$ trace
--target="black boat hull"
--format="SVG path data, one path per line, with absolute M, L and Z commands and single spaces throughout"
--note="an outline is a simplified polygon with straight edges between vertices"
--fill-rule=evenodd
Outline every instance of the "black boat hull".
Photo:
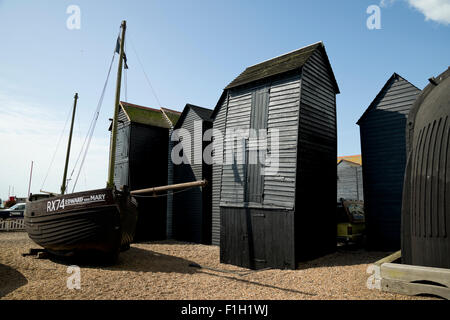
M 102 252 L 113 256 L 118 254 L 120 250 L 128 248 L 134 237 L 137 218 L 137 211 L 136 204 L 129 194 L 116 191 L 112 189 L 99 189 L 27 202 L 26 210 L 24 219 L 27 233 L 35 243 L 54 253 L 63 255 L 86 252 Z

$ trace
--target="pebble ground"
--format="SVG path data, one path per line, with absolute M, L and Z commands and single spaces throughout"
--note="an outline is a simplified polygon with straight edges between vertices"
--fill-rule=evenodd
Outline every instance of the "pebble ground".
M 80 290 L 67 288 L 69 262 L 52 259 L 37 259 L 31 256 L 22 257 L 22 253 L 28 252 L 30 248 L 40 248 L 31 241 L 25 232 L 0 232 L 0 299 L 149 299 L 153 300 L 162 299 L 180 300 L 187 299 L 232 299 L 270 299 L 282 300 L 327 299 L 386 299 L 390 300 L 421 299 L 425 298 L 384 293 L 377 290 L 370 290 L 365 286 L 369 276 L 366 272 L 368 265 L 388 255 L 382 252 L 367 252 L 363 250 L 338 250 L 337 252 L 309 262 L 300 264 L 297 270 L 271 270 L 255 271 L 219 263 L 219 247 L 170 241 L 141 243 L 132 244 L 131 249 L 121 254 L 117 265 L 109 266 L 80 264 L 81 272 Z M 194 263 L 204 268 L 198 268 L 189 265 Z

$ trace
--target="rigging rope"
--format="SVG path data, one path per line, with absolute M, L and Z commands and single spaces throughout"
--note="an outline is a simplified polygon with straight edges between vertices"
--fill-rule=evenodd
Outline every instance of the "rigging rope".
M 69 119 L 71 114 L 72 108 L 72 106 L 69 110 L 64 126 L 57 143 L 56 148 L 53 154 L 51 161 L 44 179 L 41 187 L 41 191 L 43 189 L 48 176 L 52 166 L 55 159 L 56 154 L 58 150 L 64 133 Z
M 79 155 L 77 159 L 73 170 L 70 177 L 71 177 L 74 172 L 81 155 L 83 154 L 79 169 L 73 186 L 72 193 L 74 192 L 78 179 L 86 157 L 95 128 L 96 124 L 100 111 L 103 101 L 107 85 L 110 75 L 115 56 L 115 51 L 111 60 L 111 61 L 106 79 L 103 88 L 100 98 L 98 102 L 97 107 L 92 120 L 86 137 Z M 83 150 L 84 147 L 84 152 Z
M 128 101 L 127 93 L 128 89 L 127 91 L 128 84 L 127 86 L 127 79 L 128 67 L 126 64 L 126 67 L 124 69 L 124 89 L 125 101 Z M 124 46 L 124 52 L 126 52 L 127 46 L 127 41 L 125 41 Z
M 108 73 L 102 93 L 102 95 L 97 106 L 97 110 L 92 120 L 91 121 L 88 131 L 88 133 L 82 145 L 81 149 L 69 178 L 70 179 L 71 179 L 73 175 L 77 165 L 80 158 L 83 153 L 83 150 L 89 137 L 92 127 L 93 125 L 95 128 L 96 117 L 96 113 L 98 118 L 99 105 L 101 106 L 101 103 L 103 99 L 104 92 L 106 88 L 106 85 L 108 81 L 111 70 L 115 56 L 115 53 L 117 49 L 116 47 L 110 64 Z M 118 39 L 120 35 L 120 31 L 118 34 Z M 87 148 L 85 152 L 86 154 L 87 150 Z M 72 193 L 74 189 L 75 188 L 73 188 Z M 81 166 L 80 169 L 81 171 Z
M 127 94 L 127 70 L 129 69 L 124 69 L 124 89 L 125 101 L 128 101 Z
M 82 132 L 80 122 L 82 121 L 78 121 L 78 137 L 79 141 L 82 141 Z M 85 190 L 87 187 L 87 182 L 86 171 L 86 167 L 83 167 L 83 170 L 84 186 Z M 67 186 L 66 190 L 69 190 L 69 187 Z M 68 181 L 70 181 L 69 179 Z
M 135 54 L 142 71 L 143 71 L 145 78 L 160 108 L 162 107 L 162 106 L 159 100 L 146 72 L 140 59 L 136 49 L 135 48 L 130 32 L 128 32 L 128 37 L 130 40 L 131 45 Z

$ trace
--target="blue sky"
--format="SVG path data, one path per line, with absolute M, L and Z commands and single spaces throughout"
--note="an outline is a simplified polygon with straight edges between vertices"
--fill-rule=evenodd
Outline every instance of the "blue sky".
M 359 129 L 355 123 L 393 72 L 398 73 L 421 89 L 427 84 L 427 79 L 444 71 L 450 64 L 450 0 L 290 1 L 208 1 L 204 0 L 182 1 L 0 1 L 0 37 L 2 41 L 0 83 L 0 198 L 6 199 L 9 186 L 14 185 L 16 196 L 26 196 L 30 163 L 34 161 L 32 192 L 39 192 L 76 91 L 80 95 L 72 157 L 73 164 L 98 101 L 115 44 L 121 20 L 127 19 L 127 54 L 128 58 L 127 95 L 129 102 L 154 107 L 162 106 L 181 111 L 186 103 L 213 108 L 225 86 L 248 66 L 318 41 L 323 41 L 341 91 L 337 98 L 338 122 L 338 155 L 360 154 Z M 115 71 L 114 67 L 87 161 L 78 185 L 81 189 L 105 186 L 109 143 L 107 129 L 113 106 Z M 66 141 L 65 135 L 45 184 L 44 190 L 59 191 Z M 366 25 L 368 6 L 373 4 L 381 6 L 381 30 L 369 30 Z M 65 11 L 69 5 L 79 5 L 81 12 L 81 29 L 71 31 L 65 26 L 69 15 Z M 133 49 L 133 44 L 156 93 L 157 99 L 149 86 Z

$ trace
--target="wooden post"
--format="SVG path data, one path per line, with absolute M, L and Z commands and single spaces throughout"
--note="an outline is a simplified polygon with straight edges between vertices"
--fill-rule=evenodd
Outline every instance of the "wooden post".
M 122 69 L 124 50 L 124 46 L 126 25 L 126 21 L 124 20 L 121 25 L 122 31 L 120 44 L 120 48 L 118 68 L 117 76 L 116 89 L 116 93 L 114 111 L 112 126 L 111 140 L 110 147 L 110 152 L 109 167 L 108 176 L 107 187 L 110 188 L 114 187 L 114 169 L 115 163 L 116 141 L 117 132 L 118 116 L 119 107 L 120 99 L 120 91 L 121 85 Z
M 170 190 L 181 189 L 191 187 L 200 186 L 204 186 L 208 183 L 207 182 L 206 180 L 198 180 L 200 181 L 195 181 L 191 182 L 176 184 L 164 186 L 155 187 L 130 191 L 131 195 L 136 195 L 148 193 L 153 193 Z
M 32 177 L 33 165 L 33 161 L 32 160 L 31 165 L 30 175 L 29 182 L 28 192 L 27 194 L 29 198 L 31 185 Z
M 74 99 L 74 103 L 73 108 L 71 125 L 69 135 L 68 145 L 67 148 L 65 165 L 64 170 L 63 179 L 61 187 L 61 194 L 64 195 L 66 188 L 66 184 L 67 172 L 70 154 L 71 145 L 73 129 L 74 122 L 75 116 L 76 108 L 78 97 L 78 93 L 75 93 Z
M 57 196 L 60 194 L 53 192 L 47 191 L 40 189 L 40 192 L 43 193 L 49 194 L 49 195 L 53 196 Z

